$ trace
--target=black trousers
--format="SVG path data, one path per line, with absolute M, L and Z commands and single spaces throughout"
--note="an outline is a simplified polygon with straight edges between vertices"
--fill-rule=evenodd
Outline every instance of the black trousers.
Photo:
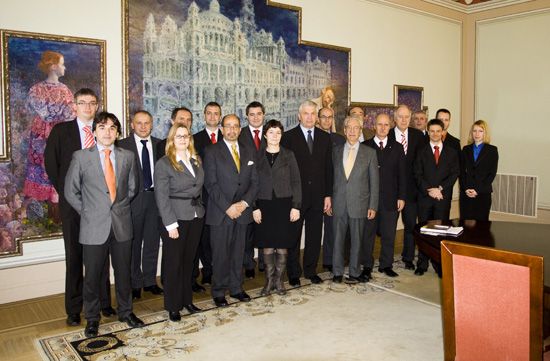
M 202 271 L 203 277 L 212 277 L 212 252 L 210 242 L 210 226 L 203 224 L 202 230 L 199 244 L 195 253 L 193 270 L 192 279 L 196 280 L 200 273 L 199 264 L 199 259 L 202 264 Z
M 162 260 L 165 274 L 164 279 L 164 306 L 166 310 L 174 312 L 179 311 L 185 306 L 192 303 L 192 283 L 193 279 L 192 274 L 194 257 L 197 251 L 201 236 L 204 218 L 194 218 L 196 219 L 186 221 L 178 220 L 178 227 L 179 237 L 175 239 L 170 238 L 165 228 L 161 232 L 164 247 Z
M 463 219 L 485 221 L 489 221 L 489 215 L 492 202 L 491 193 L 479 194 L 474 198 L 467 197 L 462 190 L 460 197 L 460 218 Z
M 85 318 L 89 321 L 99 321 L 100 317 L 100 295 L 102 287 L 102 281 L 105 265 L 108 262 L 109 254 L 111 255 L 115 278 L 115 287 L 118 307 L 117 308 L 119 317 L 125 317 L 132 312 L 131 275 L 131 241 L 117 242 L 112 231 L 105 243 L 100 245 L 82 245 L 83 251 L 83 259 L 85 270 L 83 293 L 84 301 L 84 312 Z
M 303 268 L 304 276 L 308 278 L 317 274 L 317 266 L 320 254 L 323 220 L 323 209 L 306 208 L 302 210 L 300 219 L 294 223 L 296 235 L 296 242 L 294 247 L 289 248 L 288 255 L 287 269 L 289 278 L 300 278 L 302 271 L 299 260 L 301 238 L 302 230 L 305 221 L 305 245 L 303 259 Z
M 65 276 L 65 309 L 67 314 L 80 314 L 83 308 L 83 251 L 82 246 L 79 242 L 80 222 L 80 217 L 76 211 L 60 196 L 60 211 L 64 243 L 66 271 Z M 111 306 L 111 298 L 109 274 L 110 265 L 108 259 L 102 273 L 101 283 L 103 286 L 100 293 L 100 305 L 102 309 Z
M 394 248 L 398 215 L 398 211 L 391 211 L 379 210 L 376 214 L 375 219 L 366 221 L 364 236 L 364 247 L 362 259 L 364 267 L 373 268 L 374 263 L 373 254 L 374 245 L 376 234 L 380 234 L 381 242 L 381 249 L 379 261 L 379 268 L 391 268 L 394 260 Z
M 402 221 L 404 225 L 404 237 L 402 255 L 402 260 L 411 262 L 414 260 L 415 252 L 415 245 L 413 233 L 414 232 L 414 228 L 417 222 L 418 209 L 418 205 L 416 202 L 407 200 L 405 203 L 404 209 L 401 211 Z
M 323 239 L 322 243 L 323 251 L 323 265 L 332 266 L 333 262 L 334 235 L 333 226 L 333 220 L 332 216 L 329 216 L 325 214 L 323 216 L 323 222 L 324 226 L 323 231 Z
M 132 288 L 138 289 L 144 287 L 156 285 L 156 280 L 160 239 L 158 222 L 159 218 L 158 210 L 155 199 L 154 192 L 142 192 L 137 196 L 142 197 L 142 208 L 138 210 L 132 209 L 133 234 L 132 247 L 132 269 L 131 280 Z
M 447 196 L 445 199 L 439 201 L 434 199 L 430 197 L 425 197 L 419 201 L 419 215 L 418 213 L 419 222 L 425 222 L 429 220 L 449 220 L 450 216 L 451 200 L 451 196 Z M 428 263 L 429 259 L 427 255 L 422 252 L 419 252 L 417 267 L 418 268 L 423 270 L 427 270 L 429 265 Z

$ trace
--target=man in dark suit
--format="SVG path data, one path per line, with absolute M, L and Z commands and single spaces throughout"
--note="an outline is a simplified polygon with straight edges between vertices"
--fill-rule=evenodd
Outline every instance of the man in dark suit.
M 436 113 L 436 118 L 442 121 L 444 126 L 443 131 L 442 137 L 443 145 L 449 147 L 453 148 L 459 155 L 461 150 L 460 140 L 449 133 L 448 132 L 451 120 L 451 114 L 449 110 L 444 108 L 440 108 Z
M 332 272 L 334 239 L 333 224 L 333 220 L 332 216 L 325 213 L 323 216 L 323 252 L 323 268 L 324 268 Z M 343 145 L 346 141 L 345 137 L 333 131 L 334 127 L 334 110 L 329 108 L 320 108 L 318 114 L 318 122 L 317 126 L 329 134 L 332 142 L 333 149 L 338 145 Z
M 414 128 L 409 127 L 411 116 L 411 112 L 408 106 L 404 105 L 399 105 L 394 114 L 395 127 L 389 132 L 388 137 L 390 141 L 394 140 L 402 144 L 406 159 L 406 171 L 405 175 L 407 182 L 407 192 L 405 200 L 405 205 L 401 213 L 402 219 L 404 226 L 404 237 L 402 255 L 402 259 L 405 264 L 406 269 L 414 270 L 415 245 L 413 233 L 417 218 L 417 204 L 418 192 L 413 172 L 416 155 L 419 149 L 425 144 L 425 140 L 421 132 Z
M 250 296 L 242 289 L 242 268 L 247 225 L 252 222 L 252 211 L 251 206 L 256 198 L 259 187 L 255 161 L 256 158 L 253 151 L 238 141 L 238 137 L 240 133 L 240 120 L 235 114 L 225 115 L 222 121 L 223 140 L 209 147 L 205 151 L 204 169 L 205 173 L 205 187 L 208 193 L 208 203 L 206 217 L 206 222 L 210 227 L 210 236 L 212 252 L 213 278 L 211 293 L 216 306 L 222 307 L 228 304 L 225 298 L 225 291 L 229 290 L 230 296 L 244 302 L 250 301 Z
M 405 206 L 406 190 L 406 161 L 402 145 L 393 139 L 390 141 L 388 137 L 391 125 L 390 117 L 385 112 L 377 115 L 375 122 L 375 137 L 363 143 L 376 150 L 378 162 L 380 179 L 380 191 L 378 211 L 371 227 L 365 232 L 363 274 L 365 278 L 370 278 L 374 261 L 372 255 L 376 233 L 380 233 L 381 241 L 381 249 L 378 270 L 390 277 L 395 277 L 399 275 L 392 268 L 394 257 L 394 246 L 398 216 Z
M 444 123 L 438 119 L 433 119 L 428 122 L 428 131 L 430 138 L 430 142 L 420 149 L 414 167 L 414 172 L 419 191 L 419 222 L 425 222 L 429 220 L 449 220 L 453 189 L 454 184 L 458 177 L 460 171 L 459 166 L 459 156 L 455 149 L 442 143 L 442 138 Z M 422 276 L 428 267 L 428 258 L 424 253 L 420 252 L 415 274 Z M 435 270 L 440 272 L 440 268 Z
M 151 114 L 143 109 L 134 114 L 131 124 L 132 132 L 128 137 L 118 142 L 119 146 L 132 152 L 139 167 L 137 185 L 138 192 L 131 204 L 133 228 L 132 251 L 132 295 L 133 299 L 141 297 L 141 289 L 156 295 L 162 294 L 163 290 L 157 285 L 156 280 L 160 240 L 159 227 L 159 212 L 155 201 L 153 177 L 157 150 L 157 146 L 160 140 L 151 136 L 153 121 Z
M 80 216 L 66 200 L 64 194 L 65 178 L 72 156 L 75 151 L 95 145 L 95 141 L 92 133 L 91 126 L 98 107 L 98 98 L 92 89 L 84 88 L 75 93 L 75 110 L 77 117 L 72 121 L 60 123 L 54 126 L 48 138 L 44 154 L 46 171 L 50 181 L 55 188 L 59 196 L 60 211 L 64 241 L 66 270 L 65 277 L 65 308 L 67 315 L 66 323 L 71 326 L 79 325 L 81 321 L 80 315 L 83 305 L 82 297 L 83 277 L 82 247 L 78 240 L 80 229 Z M 110 305 L 109 262 L 106 262 L 104 269 L 102 285 L 104 285 L 101 297 L 102 314 L 107 317 L 117 314 Z
M 294 152 L 300 171 L 302 186 L 302 206 L 300 219 L 296 223 L 296 242 L 295 247 L 289 249 L 288 264 L 287 268 L 290 286 L 300 286 L 300 278 L 302 271 L 299 261 L 302 228 L 305 221 L 305 246 L 303 258 L 303 266 L 304 276 L 314 283 L 321 283 L 322 279 L 317 274 L 317 266 L 321 245 L 323 213 L 330 213 L 333 179 L 332 156 L 332 142 L 329 135 L 315 126 L 317 120 L 316 103 L 309 101 L 304 101 L 299 108 L 299 116 L 300 124 L 294 128 L 284 133 L 281 145 Z
M 214 102 L 209 102 L 204 109 L 204 114 L 205 128 L 193 135 L 194 143 L 195 148 L 203 162 L 205 158 L 205 149 L 209 146 L 223 140 L 223 135 L 219 127 L 222 109 L 218 103 Z M 193 292 L 204 292 L 205 288 L 196 282 L 199 275 L 199 259 L 202 264 L 202 285 L 210 285 L 212 281 L 212 252 L 210 244 L 210 228 L 205 221 L 203 228 L 197 254 L 194 261 L 193 282 L 192 286 Z M 203 186 L 203 193 L 202 197 L 205 207 L 207 207 L 208 201 L 208 193 Z
M 363 119 L 355 116 L 345 118 L 344 125 L 344 132 L 346 136 L 346 144 L 334 147 L 332 158 L 334 167 L 334 183 L 332 203 L 335 237 L 333 256 L 333 282 L 342 283 L 344 268 L 344 245 L 346 234 L 349 229 L 351 247 L 349 261 L 349 276 L 346 280 L 347 283 L 368 282 L 368 278 L 363 275 L 360 268 L 360 254 L 366 221 L 375 219 L 379 201 L 379 176 L 376 152 L 372 149 L 358 142 L 363 125 Z
M 131 276 L 131 255 L 132 223 L 130 202 L 137 190 L 137 167 L 134 155 L 129 151 L 113 146 L 121 130 L 120 123 L 114 114 L 101 112 L 93 122 L 92 129 L 97 141 L 96 146 L 74 152 L 72 160 L 66 176 L 64 193 L 67 201 L 81 216 L 79 241 L 83 248 L 83 262 L 85 267 L 84 288 L 84 310 L 87 323 L 84 333 L 86 337 L 97 337 L 100 317 L 100 303 L 101 277 L 107 260 L 111 255 L 115 276 L 115 286 L 117 298 L 119 321 L 127 323 L 131 327 L 140 327 L 144 324 L 132 311 Z
M 185 125 L 189 129 L 191 129 L 193 120 L 193 117 L 191 112 L 188 108 L 184 107 L 177 107 L 172 110 L 171 117 L 171 124 L 181 124 Z M 155 161 L 161 158 L 165 155 L 166 139 L 156 142 L 156 146 L 155 150 L 156 156 Z
M 247 105 L 246 110 L 246 114 L 248 122 L 247 126 L 243 127 L 239 136 L 239 141 L 249 148 L 254 150 L 256 158 L 265 155 L 266 140 L 263 133 L 265 113 L 265 107 L 259 102 L 255 101 Z M 250 223 L 247 230 L 244 259 L 245 277 L 251 279 L 255 277 L 255 268 L 256 264 L 254 258 L 254 228 L 253 223 Z M 259 264 L 259 268 L 263 270 L 263 261 L 262 263 L 263 252 L 259 252 L 258 258 Z

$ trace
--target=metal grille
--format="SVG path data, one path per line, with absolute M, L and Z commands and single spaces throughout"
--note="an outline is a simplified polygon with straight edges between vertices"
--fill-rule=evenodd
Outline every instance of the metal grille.
M 538 181 L 537 176 L 506 174 L 497 174 L 493 183 L 492 205 L 491 210 L 497 212 L 526 216 L 536 217 L 537 203 L 537 185 Z

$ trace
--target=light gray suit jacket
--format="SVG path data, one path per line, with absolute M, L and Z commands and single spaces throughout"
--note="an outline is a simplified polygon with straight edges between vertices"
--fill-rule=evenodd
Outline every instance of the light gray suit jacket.
M 363 144 L 359 144 L 358 153 L 348 180 L 346 179 L 344 170 L 343 157 L 345 143 L 337 146 L 333 149 L 333 156 L 334 176 L 332 206 L 334 216 L 339 217 L 347 215 L 351 218 L 363 218 L 367 217 L 368 209 L 378 210 L 379 197 L 379 174 L 377 156 L 375 150 Z
M 122 242 L 132 240 L 132 224 L 130 202 L 136 193 L 137 166 L 132 152 L 118 147 L 114 147 L 115 162 L 116 198 L 113 204 L 111 202 L 102 167 L 98 148 L 94 147 L 74 152 L 70 166 L 65 179 L 64 195 L 67 200 L 71 205 L 81 216 L 79 243 L 87 245 L 100 245 L 106 242 L 112 228 L 117 241 Z
M 192 220 L 195 216 L 195 212 L 198 218 L 204 217 L 205 211 L 201 201 L 202 189 L 204 181 L 204 171 L 202 167 L 197 165 L 196 160 L 191 160 L 195 176 L 193 176 L 185 166 L 182 173 L 173 168 L 167 156 L 164 156 L 156 163 L 154 175 L 155 193 L 155 198 L 164 227 L 181 220 Z

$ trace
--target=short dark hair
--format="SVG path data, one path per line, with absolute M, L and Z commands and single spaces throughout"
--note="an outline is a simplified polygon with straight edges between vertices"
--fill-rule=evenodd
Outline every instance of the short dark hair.
M 190 113 L 191 115 L 191 120 L 193 120 L 193 115 L 191 111 L 186 107 L 177 107 L 172 110 L 171 117 L 172 121 L 174 121 L 176 117 L 178 112 L 181 111 L 186 111 Z
M 132 120 L 136 115 L 140 114 L 144 114 L 147 115 L 152 121 L 153 117 L 152 114 L 146 110 L 141 109 L 137 111 L 134 114 Z
M 221 124 L 222 128 L 224 125 L 224 121 L 225 123 L 226 118 L 231 117 L 235 117 L 239 122 L 239 126 L 241 125 L 241 121 L 239 117 L 235 114 L 229 114 L 225 115 L 222 119 Z
M 331 108 L 325 107 L 321 107 L 318 111 L 317 116 L 318 114 L 318 118 L 320 118 L 321 114 L 321 111 L 326 110 L 324 109 L 330 110 L 333 114 L 334 117 L 334 113 L 335 113 L 333 109 Z
M 212 106 L 218 107 L 219 111 L 220 109 L 220 115 L 222 110 L 221 107 L 221 105 L 219 103 L 212 101 L 208 103 L 207 103 L 204 108 L 204 115 L 206 112 L 207 107 Z
M 121 124 L 117 117 L 113 114 L 108 112 L 100 112 L 100 113 L 96 115 L 92 124 L 92 131 L 95 131 L 96 127 L 100 124 L 104 124 L 109 120 L 111 120 L 117 129 L 118 134 L 121 134 Z
M 94 91 L 92 89 L 88 88 L 80 88 L 74 95 L 74 97 L 75 101 L 78 97 L 87 95 L 89 96 L 93 96 L 98 102 L 98 97 Z
M 444 129 L 444 123 L 440 119 L 434 118 L 435 119 L 431 119 L 427 124 L 427 129 L 429 130 L 431 125 L 437 125 Z
M 449 118 L 451 116 L 451 112 L 447 109 L 445 108 L 442 108 L 438 109 L 435 116 L 436 116 L 436 118 L 438 117 L 439 113 L 445 113 L 449 114 Z
M 265 114 L 265 109 L 262 103 L 261 103 L 257 101 L 254 101 L 247 105 L 246 110 L 246 115 L 248 115 L 250 107 L 251 108 L 255 108 L 260 107 L 263 113 Z
M 349 116 L 351 115 L 351 111 L 356 108 L 360 108 L 364 113 L 364 111 L 363 107 L 355 105 L 353 106 L 349 106 L 347 110 L 346 115 Z
M 277 128 L 281 130 L 281 134 L 282 133 L 284 132 L 284 128 L 282 124 L 279 120 L 274 119 L 270 119 L 266 124 L 264 128 L 264 133 L 265 135 L 267 131 L 272 128 Z

